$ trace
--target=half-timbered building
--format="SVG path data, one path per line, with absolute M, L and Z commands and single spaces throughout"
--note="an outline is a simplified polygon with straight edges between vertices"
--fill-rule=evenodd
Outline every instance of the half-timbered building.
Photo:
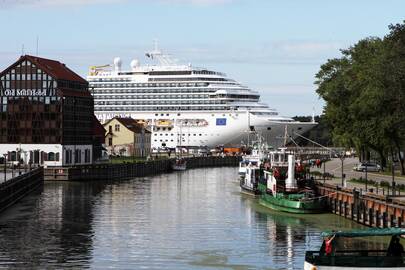
M 19 162 L 49 166 L 60 166 L 92 163 L 93 155 L 93 128 L 94 110 L 93 99 L 88 89 L 88 82 L 60 62 L 33 56 L 27 55 L 19 57 L 20 59 L 0 73 L 0 155 L 5 157 L 9 162 Z

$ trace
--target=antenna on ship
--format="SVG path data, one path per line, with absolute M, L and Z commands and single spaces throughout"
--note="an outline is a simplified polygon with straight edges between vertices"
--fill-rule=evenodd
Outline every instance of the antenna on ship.
M 158 47 L 158 40 L 156 39 L 154 39 L 154 47 L 153 51 L 147 52 L 145 53 L 146 57 L 153 59 L 156 59 L 159 63 L 160 65 L 165 66 L 172 66 L 176 65 L 176 59 L 172 59 L 170 56 L 170 55 L 162 53 L 162 52 Z

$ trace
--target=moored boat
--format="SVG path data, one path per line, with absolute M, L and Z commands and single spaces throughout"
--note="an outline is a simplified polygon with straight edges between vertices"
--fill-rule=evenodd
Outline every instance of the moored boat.
M 242 192 L 247 193 L 252 195 L 256 195 L 260 194 L 258 187 L 259 181 L 263 176 L 263 165 L 267 160 L 266 154 L 267 150 L 267 145 L 262 141 L 262 137 L 257 133 L 258 140 L 252 143 L 253 146 L 250 154 L 243 156 L 242 162 L 240 160 L 239 167 L 240 185 Z
M 376 270 L 379 269 L 405 269 L 405 260 L 403 248 L 399 241 L 398 236 L 405 235 L 405 229 L 399 228 L 388 228 L 384 229 L 373 228 L 369 229 L 355 230 L 350 231 L 324 232 L 320 235 L 328 239 L 334 236 L 330 253 L 326 252 L 325 241 L 319 251 L 307 251 L 305 257 L 304 270 L 335 270 L 358 269 Z M 344 242 L 356 242 L 355 238 L 362 237 L 374 237 L 376 236 L 391 236 L 391 240 L 387 249 L 381 250 L 361 250 L 357 249 L 353 250 L 348 250 Z
M 185 171 L 187 168 L 187 163 L 186 159 L 182 158 L 177 158 L 172 162 L 171 166 L 174 171 Z
M 324 211 L 325 207 L 325 202 L 324 198 L 316 196 L 316 193 L 311 184 L 306 177 L 304 164 L 300 161 L 296 162 L 294 153 L 290 153 L 285 149 L 281 149 L 281 150 L 269 152 L 269 162 L 264 165 L 263 179 L 258 183 L 258 189 L 261 194 L 259 203 L 264 206 L 275 210 L 287 212 L 304 214 L 309 213 L 318 213 Z

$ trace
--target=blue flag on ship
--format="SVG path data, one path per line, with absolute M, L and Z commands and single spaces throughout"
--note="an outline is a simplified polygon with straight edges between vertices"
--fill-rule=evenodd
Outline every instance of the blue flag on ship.
M 216 121 L 216 125 L 219 126 L 225 126 L 226 124 L 226 118 L 217 118 Z

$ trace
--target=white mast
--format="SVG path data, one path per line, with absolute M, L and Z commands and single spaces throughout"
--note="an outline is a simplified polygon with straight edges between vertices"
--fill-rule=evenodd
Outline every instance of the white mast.
M 162 53 L 162 52 L 158 47 L 158 41 L 156 38 L 154 41 L 154 47 L 153 51 L 146 52 L 145 55 L 150 58 L 152 59 L 156 59 L 159 63 L 160 65 L 165 66 L 173 66 L 177 64 L 177 60 L 170 57 L 170 55 Z

